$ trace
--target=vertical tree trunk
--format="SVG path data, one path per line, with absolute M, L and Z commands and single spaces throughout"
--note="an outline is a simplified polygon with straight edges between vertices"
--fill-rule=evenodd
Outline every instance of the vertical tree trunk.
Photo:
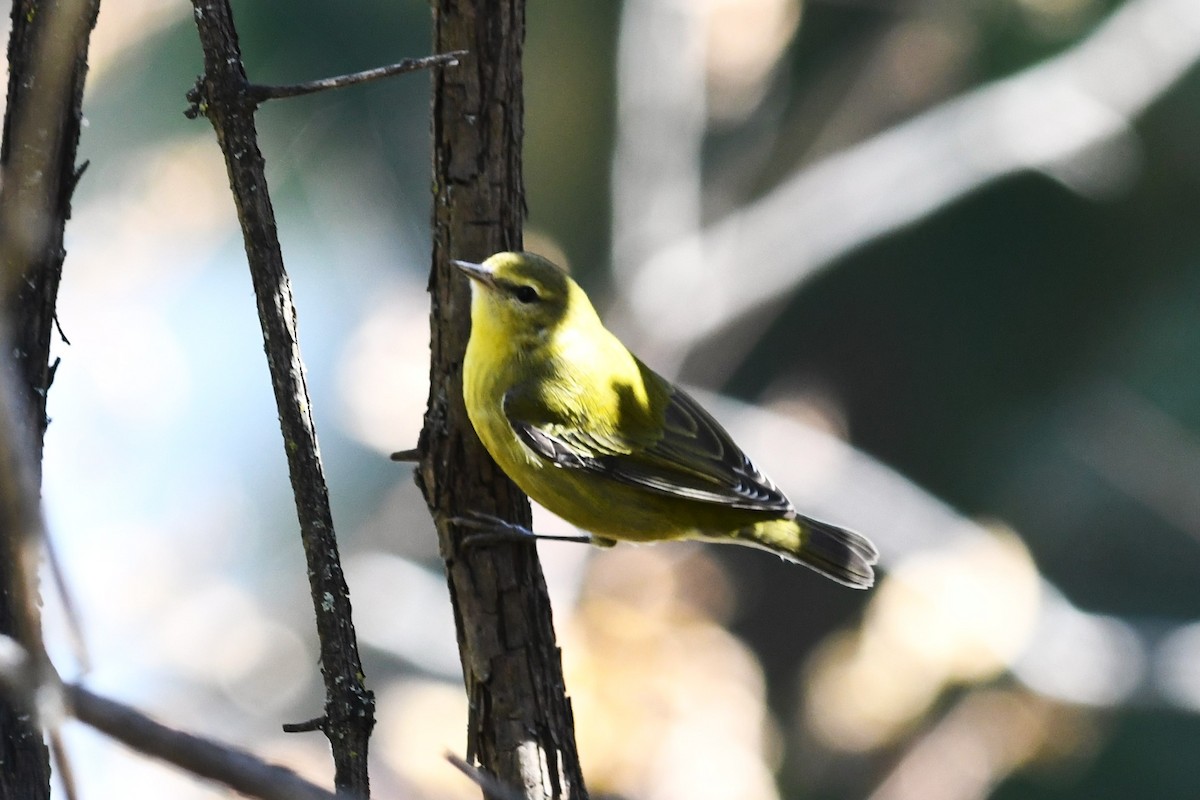
M 50 340 L 64 255 L 63 232 L 78 174 L 75 165 L 90 33 L 95 23 L 99 0 L 19 0 L 12 5 L 12 30 L 9 43 L 9 83 L 0 158 L 0 274 L 5 325 L 0 340 L 7 354 L 3 360 L 5 390 L 19 401 L 18 428 L 6 437 L 4 476 L 14 476 L 31 470 L 40 483 L 42 443 L 46 425 L 46 397 L 53 373 L 49 363 Z M 0 632 L 15 637 L 38 659 L 42 651 L 35 571 L 37 543 L 30 540 L 28 526 L 8 523 L 0 533 Z M 32 715 L 0 699 L 0 800 L 32 800 L 49 795 L 49 760 L 38 724 Z M 4 486 L 1 519 L 19 521 L 16 479 Z
M 463 404 L 461 366 L 469 331 L 469 298 L 466 282 L 448 262 L 450 258 L 481 260 L 496 251 L 520 249 L 524 204 L 521 164 L 523 109 L 520 59 L 524 33 L 524 0 L 437 0 L 435 7 L 435 52 L 469 50 L 459 66 L 436 72 L 433 106 L 434 170 L 434 250 L 429 289 L 431 294 L 432 355 L 430 399 L 420 446 L 422 460 L 417 477 L 436 521 L 452 599 L 469 704 L 468 754 L 501 781 L 530 798 L 586 798 L 575 746 L 571 706 L 565 691 L 545 585 L 534 546 L 523 542 L 463 547 L 462 532 L 447 521 L 471 508 L 529 526 L 529 502 L 492 462 L 473 431 Z

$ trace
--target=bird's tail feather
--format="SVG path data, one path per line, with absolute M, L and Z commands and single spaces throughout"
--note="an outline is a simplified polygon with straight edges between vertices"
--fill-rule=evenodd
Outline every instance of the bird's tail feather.
M 739 531 L 736 535 L 741 542 L 768 550 L 788 559 L 805 565 L 840 583 L 853 588 L 866 589 L 874 584 L 874 570 L 872 566 L 877 561 L 878 551 L 868 539 L 857 533 L 804 516 L 789 520 L 770 520 Z

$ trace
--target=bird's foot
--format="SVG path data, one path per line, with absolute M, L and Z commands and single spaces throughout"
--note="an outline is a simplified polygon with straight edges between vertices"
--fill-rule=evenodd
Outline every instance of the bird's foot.
M 561 535 L 539 534 L 525 527 L 482 512 L 472 511 L 463 516 L 449 517 L 449 522 L 460 527 L 471 529 L 478 532 L 465 536 L 462 541 L 463 545 L 469 547 L 504 542 L 529 542 L 533 540 L 565 541 L 570 542 L 596 544 L 600 543 L 596 538 L 589 535 Z

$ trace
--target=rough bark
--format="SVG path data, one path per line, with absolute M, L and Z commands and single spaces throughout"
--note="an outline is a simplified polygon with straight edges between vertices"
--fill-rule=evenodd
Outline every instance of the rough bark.
M 436 522 L 453 605 L 470 712 L 467 752 L 502 783 L 529 798 L 586 798 L 575 745 L 571 704 L 566 695 L 545 584 L 533 544 L 505 543 L 464 547 L 463 532 L 449 521 L 471 509 L 529 526 L 529 502 L 492 462 L 471 428 L 462 399 L 462 360 L 469 333 L 469 298 L 465 280 L 448 264 L 451 258 L 481 260 L 496 251 L 520 249 L 524 205 L 521 163 L 523 112 L 520 59 L 524 32 L 524 0 L 437 1 L 435 8 L 435 52 L 469 50 L 459 66 L 436 72 L 433 106 L 434 244 L 430 281 L 432 342 L 431 384 L 428 409 L 419 449 L 421 460 L 417 476 Z
M 323 718 L 287 728 L 293 730 L 322 729 L 331 744 L 338 792 L 369 797 L 368 742 L 374 723 L 374 696 L 365 684 L 352 618 L 349 593 L 342 570 L 299 345 L 291 286 L 283 261 L 254 121 L 255 101 L 251 98 L 228 0 L 193 0 L 197 27 L 204 52 L 205 74 L 191 97 L 212 124 L 224 156 L 242 230 L 280 422 L 305 555 L 319 641 L 321 668 L 326 694 Z
M 75 166 L 90 33 L 95 24 L 99 0 L 19 0 L 12 5 L 12 30 L 9 43 L 9 82 L 0 157 L 0 259 L 5 327 L 0 337 L 5 353 L 5 390 L 16 409 L 11 416 L 14 428 L 5 432 L 3 505 L 0 538 L 0 633 L 11 635 L 39 659 L 42 652 L 36 581 L 37 544 L 27 517 L 36 510 L 43 438 L 46 427 L 46 396 L 54 373 L 48 356 L 64 256 L 63 233 L 79 171 Z M 49 759 L 40 729 L 29 712 L 0 699 L 0 799 L 48 797 L 49 791 Z

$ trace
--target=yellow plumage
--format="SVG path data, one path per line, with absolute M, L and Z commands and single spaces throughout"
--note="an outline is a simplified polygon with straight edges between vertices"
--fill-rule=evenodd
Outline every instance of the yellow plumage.
M 455 262 L 472 280 L 472 329 L 464 364 L 464 398 L 471 422 L 488 452 L 507 475 L 534 500 L 591 535 L 597 543 L 691 539 L 738 543 L 761 547 L 811 567 L 844 584 L 860 588 L 871 586 L 876 551 L 869 541 L 855 533 L 797 515 L 786 497 L 751 463 L 718 423 L 692 399 L 639 361 L 603 325 L 583 290 L 566 274 L 542 257 L 524 253 L 499 253 L 482 264 Z

